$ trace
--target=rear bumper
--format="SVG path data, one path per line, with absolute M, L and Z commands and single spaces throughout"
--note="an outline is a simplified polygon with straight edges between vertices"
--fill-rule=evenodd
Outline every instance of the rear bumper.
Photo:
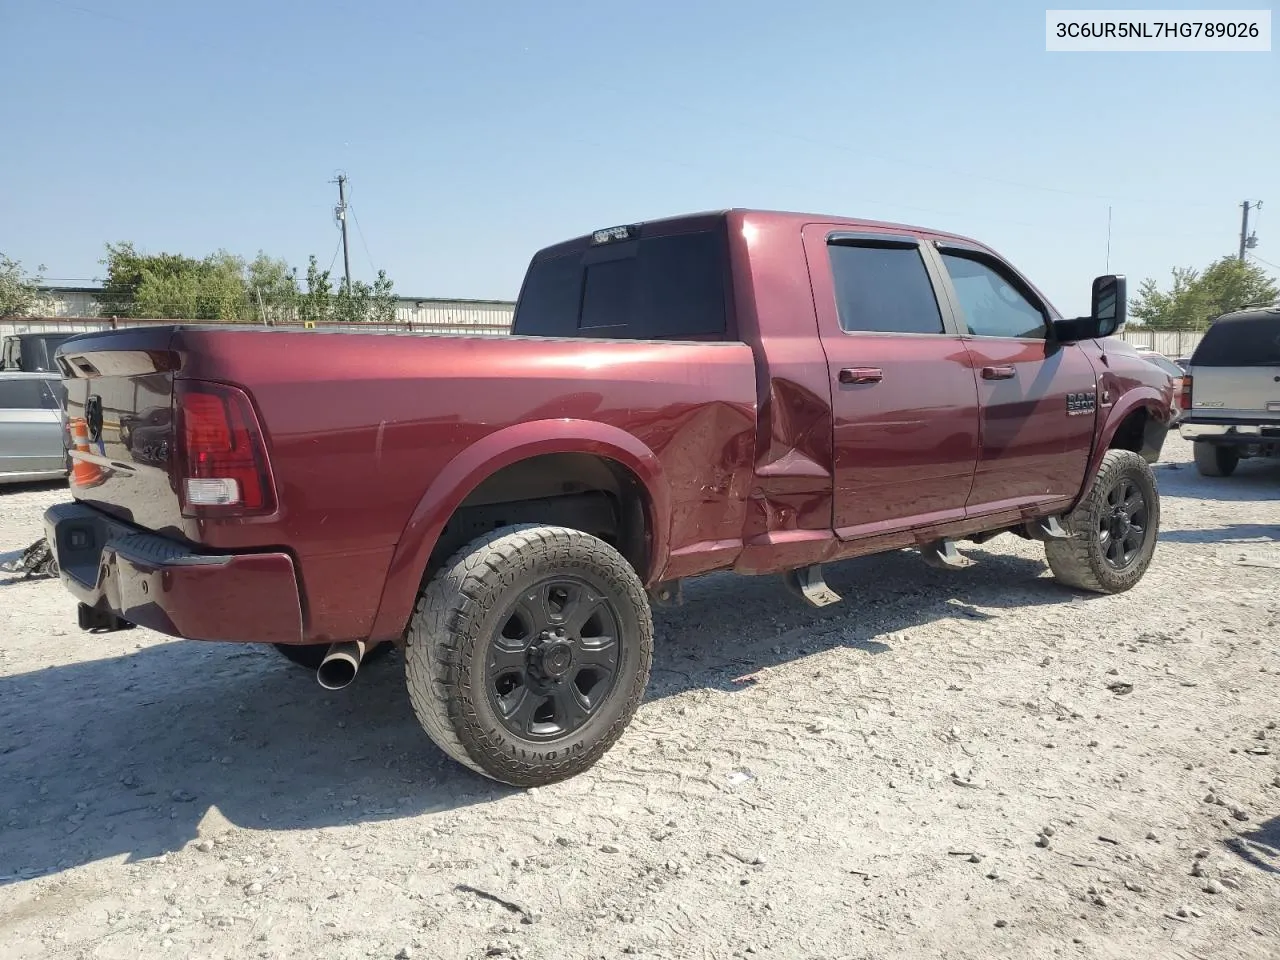
M 298 643 L 302 638 L 302 616 L 298 583 L 292 558 L 284 553 L 213 555 L 195 553 L 181 543 L 128 526 L 80 503 L 62 503 L 50 508 L 44 515 L 45 530 L 64 585 L 82 603 L 100 613 L 110 613 L 126 621 L 179 638 L 247 642 Z
M 1262 423 L 1251 423 L 1235 420 L 1184 419 L 1179 425 L 1179 432 L 1184 439 L 1192 441 L 1209 441 L 1222 444 L 1247 446 L 1251 445 L 1280 443 L 1280 424 L 1274 422 Z

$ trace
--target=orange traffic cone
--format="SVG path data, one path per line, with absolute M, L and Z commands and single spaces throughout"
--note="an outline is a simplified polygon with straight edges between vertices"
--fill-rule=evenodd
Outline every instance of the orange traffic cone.
M 91 487 L 102 481 L 102 471 L 98 466 L 73 454 L 73 466 L 71 474 L 71 484 L 80 487 Z M 91 451 L 86 419 L 76 418 L 71 421 L 72 444 L 76 453 L 87 454 Z

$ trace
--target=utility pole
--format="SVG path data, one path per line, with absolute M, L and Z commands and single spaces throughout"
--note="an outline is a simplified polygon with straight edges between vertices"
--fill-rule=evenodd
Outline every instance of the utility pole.
M 344 264 L 344 281 L 347 294 L 351 294 L 351 285 L 347 221 L 346 217 L 347 207 L 345 196 L 345 184 L 347 179 L 345 174 L 337 174 L 336 182 L 339 190 L 339 202 L 335 210 L 335 215 L 339 222 L 341 230 Z
M 1260 210 L 1262 206 L 1262 201 L 1252 202 L 1246 200 L 1241 204 L 1242 210 L 1242 221 L 1238 259 L 1243 263 L 1246 258 L 1246 251 L 1257 245 L 1256 233 L 1250 234 L 1248 229 L 1249 213 L 1250 209 Z

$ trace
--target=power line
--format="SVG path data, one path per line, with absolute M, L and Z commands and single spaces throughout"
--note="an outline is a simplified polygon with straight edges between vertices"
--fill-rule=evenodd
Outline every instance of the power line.
M 1271 262 L 1260 257 L 1255 254 L 1250 253 L 1249 256 L 1253 259 L 1273 269 L 1280 270 L 1280 265 Z
M 358 216 L 353 206 L 350 206 L 351 213 L 363 246 L 372 272 L 376 277 L 377 269 L 371 256 L 368 245 L 359 222 Z
M 331 273 L 337 257 L 338 253 L 342 246 L 342 238 L 340 235 L 333 254 L 327 272 Z

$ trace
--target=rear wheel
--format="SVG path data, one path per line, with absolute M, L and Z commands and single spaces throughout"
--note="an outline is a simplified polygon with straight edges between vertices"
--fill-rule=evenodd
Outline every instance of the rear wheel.
M 1238 452 L 1231 447 L 1201 441 L 1194 443 L 1194 458 L 1199 473 L 1204 476 L 1217 477 L 1228 477 L 1235 471 L 1240 459 Z
M 1099 593 L 1115 594 L 1130 589 L 1142 578 L 1153 556 L 1159 528 L 1160 503 L 1153 473 L 1145 460 L 1137 454 L 1123 450 L 1109 450 L 1105 456 L 1089 493 L 1066 519 L 1063 525 L 1071 535 L 1069 539 L 1046 541 L 1046 554 L 1051 570 L 1059 581 L 1070 586 Z
M 409 629 L 405 657 L 410 698 L 418 718 L 433 741 L 453 759 L 490 778 L 518 786 L 536 786 L 564 780 L 588 769 L 616 742 L 637 709 L 649 675 L 652 652 L 652 622 L 647 597 L 636 573 L 615 549 L 593 536 L 563 527 L 521 525 L 499 529 L 463 548 L 437 573 L 422 593 Z

